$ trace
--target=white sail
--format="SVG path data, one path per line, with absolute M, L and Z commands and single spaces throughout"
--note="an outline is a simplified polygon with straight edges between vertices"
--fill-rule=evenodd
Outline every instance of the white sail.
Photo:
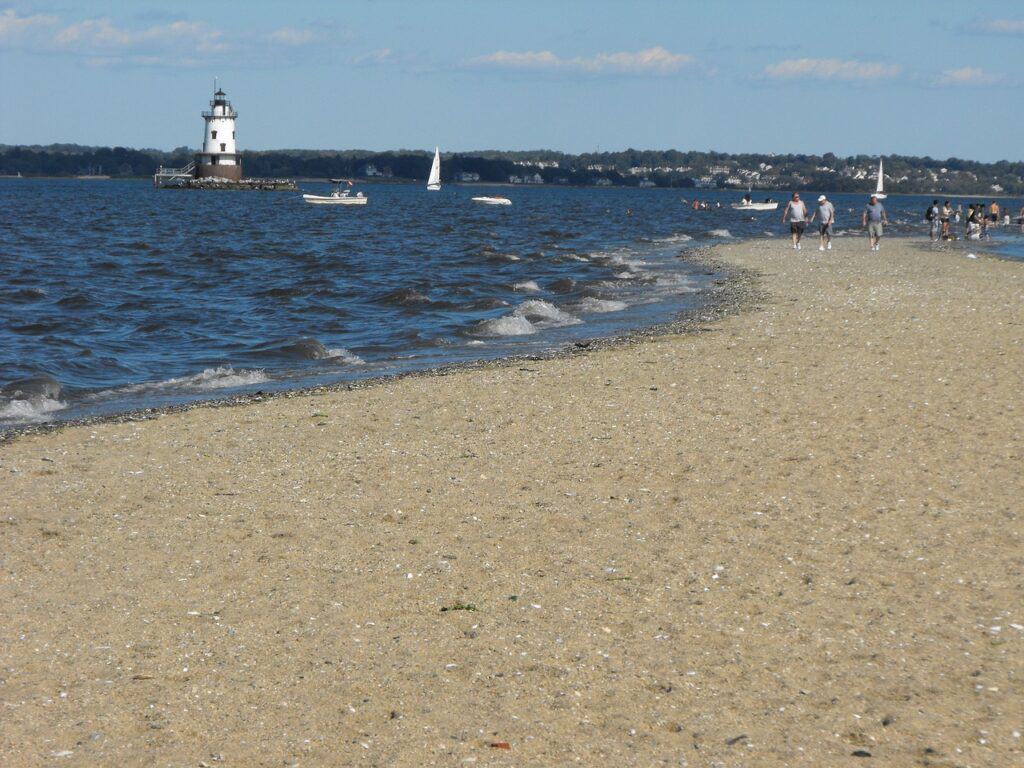
M 879 165 L 876 189 L 876 196 L 879 200 L 885 198 L 884 191 L 884 181 L 883 162 L 880 158 Z
M 440 157 L 439 148 L 435 148 L 435 152 L 427 184 L 427 189 L 433 191 L 440 190 L 441 186 L 440 165 Z

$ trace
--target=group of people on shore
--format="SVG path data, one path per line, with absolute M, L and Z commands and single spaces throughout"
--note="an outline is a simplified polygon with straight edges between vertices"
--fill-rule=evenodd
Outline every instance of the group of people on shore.
M 819 195 L 816 209 L 808 216 L 808 207 L 801 199 L 799 193 L 793 193 L 782 215 L 782 223 L 789 222 L 793 248 L 801 251 L 803 235 L 809 225 L 818 221 L 819 251 L 831 250 L 835 215 L 835 208 L 825 194 Z M 1010 225 L 1010 212 L 994 201 L 988 206 L 982 203 L 970 204 L 964 218 L 964 238 L 970 240 L 979 240 L 988 237 L 988 227 Z M 961 204 L 954 209 L 948 199 L 941 206 L 936 198 L 925 214 L 925 220 L 929 223 L 930 237 L 933 242 L 958 239 L 952 227 L 961 221 L 963 214 Z M 885 209 L 876 195 L 872 195 L 861 213 L 861 225 L 866 229 L 871 250 L 878 251 L 885 226 L 889 223 Z M 1018 221 L 1024 233 L 1024 206 L 1019 213 Z
M 818 197 L 816 208 L 809 218 L 807 205 L 801 200 L 799 193 L 794 192 L 782 215 L 782 223 L 789 221 L 792 242 L 794 250 L 801 250 L 803 235 L 809 225 L 818 222 L 819 244 L 819 251 L 832 250 L 833 227 L 835 222 L 835 208 L 824 193 Z M 884 207 L 876 195 L 872 195 L 862 213 L 862 225 L 867 231 L 871 250 L 879 251 L 884 228 L 888 223 L 887 215 Z

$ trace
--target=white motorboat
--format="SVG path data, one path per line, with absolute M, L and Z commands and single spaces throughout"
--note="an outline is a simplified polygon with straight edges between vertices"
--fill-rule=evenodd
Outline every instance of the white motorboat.
M 777 209 L 780 204 L 776 201 L 764 202 L 759 203 L 753 202 L 735 203 L 731 204 L 731 208 L 740 211 L 772 211 Z
M 507 206 L 512 204 L 511 200 L 502 196 L 476 196 L 471 198 L 473 202 L 489 205 L 503 205 Z
M 881 201 L 887 197 L 884 193 L 884 182 L 883 163 L 880 157 L 876 190 L 874 196 Z
M 351 195 L 351 188 L 353 182 L 342 179 L 330 179 L 330 183 L 334 185 L 334 189 L 326 196 L 306 194 L 302 195 L 304 201 L 311 204 L 324 205 L 365 205 L 369 199 L 361 192 Z M 342 189 L 342 184 L 348 184 L 350 188 Z
M 441 188 L 440 163 L 440 157 L 439 148 L 436 147 L 434 156 L 427 183 L 427 191 L 439 191 Z
M 778 208 L 779 203 L 768 198 L 763 202 L 759 203 L 752 200 L 750 188 L 743 197 L 740 203 L 734 203 L 730 205 L 732 209 L 742 211 L 772 211 Z

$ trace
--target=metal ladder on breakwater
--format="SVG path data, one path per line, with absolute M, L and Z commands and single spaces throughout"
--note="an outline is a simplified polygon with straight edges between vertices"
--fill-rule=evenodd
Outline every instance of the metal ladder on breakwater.
M 182 168 L 167 168 L 163 166 L 159 166 L 153 177 L 153 182 L 155 187 L 180 186 L 184 186 L 192 179 L 195 168 L 195 161 Z

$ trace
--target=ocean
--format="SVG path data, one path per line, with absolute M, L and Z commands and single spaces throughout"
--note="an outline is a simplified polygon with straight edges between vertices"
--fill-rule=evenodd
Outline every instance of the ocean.
M 8 180 L 0 182 L 0 430 L 45 421 L 85 418 L 250 392 L 292 389 L 521 354 L 538 354 L 664 322 L 707 301 L 723 277 L 693 258 L 698 249 L 737 238 L 776 237 L 784 248 L 789 237 L 776 212 L 742 213 L 727 207 L 743 193 L 685 189 L 448 186 L 435 194 L 411 184 L 368 184 L 357 187 L 370 197 L 367 207 L 308 206 L 299 194 L 155 189 L 146 181 Z M 924 196 L 887 199 L 892 235 L 923 234 Z M 864 195 L 837 195 L 837 248 L 854 247 Z M 510 208 L 476 205 L 470 196 L 502 193 L 513 199 Z M 695 212 L 685 203 L 696 196 L 723 206 Z M 328 185 L 306 182 L 302 191 L 324 193 Z

